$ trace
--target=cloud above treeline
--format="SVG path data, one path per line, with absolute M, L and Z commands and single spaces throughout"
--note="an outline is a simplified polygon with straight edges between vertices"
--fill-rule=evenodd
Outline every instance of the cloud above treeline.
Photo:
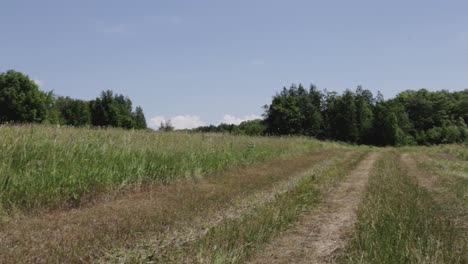
M 36 85 L 40 87 L 44 86 L 45 82 L 42 80 L 33 80 L 33 81 Z
M 170 121 L 171 124 L 177 129 L 190 129 L 205 125 L 205 122 L 201 120 L 202 119 L 198 116 L 194 115 L 180 115 L 168 118 L 163 116 L 156 116 L 150 119 L 149 126 L 150 127 L 154 129 L 158 129 L 162 122 L 166 122 Z
M 226 114 L 226 116 L 225 114 L 221 123 L 232 124 L 238 125 L 243 122 L 245 121 L 257 119 L 260 119 L 261 117 L 257 115 L 253 114 L 244 116 L 245 117 L 237 117 L 232 115 Z
M 166 122 L 170 121 L 171 124 L 177 129 L 190 129 L 202 126 L 208 125 L 208 123 L 202 120 L 201 116 L 193 115 L 178 115 L 173 117 L 155 116 L 149 120 L 149 127 L 157 130 L 160 126 L 162 122 Z M 261 118 L 260 116 L 253 114 L 240 117 L 228 114 L 226 114 L 216 125 L 222 123 L 231 124 L 235 124 L 237 125 L 245 121 L 257 119 Z

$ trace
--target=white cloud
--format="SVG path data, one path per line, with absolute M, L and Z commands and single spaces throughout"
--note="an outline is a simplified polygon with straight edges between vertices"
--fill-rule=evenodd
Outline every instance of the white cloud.
M 156 116 L 152 117 L 149 121 L 149 127 L 153 129 L 158 130 L 162 122 L 166 122 L 170 121 L 171 124 L 177 129 L 190 129 L 198 127 L 207 125 L 207 123 L 202 120 L 200 116 L 194 115 L 179 115 L 171 117 L 160 116 Z M 253 114 L 240 117 L 228 114 L 225 114 L 219 123 L 231 124 L 235 124 L 237 125 L 245 121 L 257 119 L 261 119 L 261 116 Z
M 44 86 L 45 82 L 42 80 L 33 80 L 36 85 L 40 87 Z
M 261 117 L 257 115 L 253 114 L 244 116 L 245 117 L 237 117 L 232 115 L 226 114 L 223 118 L 221 122 L 223 123 L 230 124 L 235 124 L 237 125 L 245 121 L 257 119 L 260 119 Z
M 174 117 L 170 119 L 173 126 L 177 129 L 189 129 L 205 125 L 205 123 L 203 122 L 199 116 L 187 115 L 180 115 Z
M 199 116 L 193 115 L 179 115 L 169 118 L 167 118 L 163 116 L 156 116 L 150 119 L 149 126 L 154 129 L 158 129 L 161 123 L 162 122 L 166 122 L 170 120 L 171 124 L 177 129 L 190 129 L 205 125 L 205 123 Z
M 165 122 L 167 120 L 163 117 L 165 116 L 156 116 L 152 118 L 149 121 L 148 125 L 149 127 L 157 130 L 158 128 L 159 130 L 159 127 L 161 123 L 161 122 Z

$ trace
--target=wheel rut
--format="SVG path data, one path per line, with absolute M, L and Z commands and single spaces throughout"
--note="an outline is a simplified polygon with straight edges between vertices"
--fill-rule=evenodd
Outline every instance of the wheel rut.
M 356 220 L 356 212 L 366 187 L 368 179 L 374 164 L 380 155 L 378 152 L 372 152 L 363 160 L 358 165 L 338 186 L 325 195 L 323 203 L 317 208 L 305 214 L 296 226 L 285 232 L 275 239 L 263 250 L 252 257 L 250 263 L 333 263 L 337 253 L 346 246 L 349 234 L 353 227 Z

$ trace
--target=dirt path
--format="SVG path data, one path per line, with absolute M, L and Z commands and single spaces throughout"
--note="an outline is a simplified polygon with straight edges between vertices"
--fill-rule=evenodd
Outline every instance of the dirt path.
M 379 153 L 373 152 L 364 159 L 337 188 L 333 189 L 324 199 L 324 203 L 316 209 L 307 214 L 302 218 L 297 226 L 287 231 L 271 243 L 258 255 L 253 257 L 251 263 L 332 263 L 337 251 L 345 247 L 347 240 L 347 234 L 352 228 L 356 219 L 356 211 L 363 194 L 370 173 L 374 163 L 379 156 Z

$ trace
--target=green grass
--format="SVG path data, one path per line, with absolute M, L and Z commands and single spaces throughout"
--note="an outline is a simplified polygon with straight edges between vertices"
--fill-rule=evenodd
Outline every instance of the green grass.
M 34 125 L 14 126 L 0 126 L 0 207 L 9 210 L 13 208 L 26 209 L 50 207 L 78 204 L 84 194 L 117 191 L 132 186 L 154 182 L 168 182 L 207 175 L 232 167 L 246 165 L 275 158 L 293 156 L 319 149 L 326 144 L 313 139 L 301 138 L 276 138 L 233 136 L 217 134 L 167 133 L 113 129 L 91 129 Z
M 368 191 L 358 213 L 358 222 L 347 251 L 343 254 L 342 263 L 458 263 L 462 262 L 457 242 L 457 232 L 448 218 L 442 217 L 429 192 L 418 185 L 415 178 L 408 176 L 401 166 L 398 153 L 390 151 L 378 162 L 376 171 L 370 176 Z
M 419 166 L 429 174 L 437 174 L 439 183 L 443 189 L 445 194 L 455 195 L 457 197 L 450 200 L 450 204 L 460 204 L 468 209 L 468 145 L 442 145 L 441 146 L 421 147 L 412 147 L 405 149 L 415 154 L 419 162 Z
M 456 195 L 457 198 L 455 200 L 464 205 L 467 210 L 468 208 L 468 162 L 459 160 L 449 160 L 444 158 L 437 155 L 431 155 L 427 158 L 422 160 L 421 165 L 426 171 L 437 174 L 439 177 L 440 184 L 452 194 Z
M 444 145 L 433 147 L 431 148 L 433 149 L 440 153 L 444 153 L 448 154 L 453 155 L 459 159 L 464 161 L 468 161 L 468 145 L 466 144 L 464 145 Z
M 366 152 L 361 150 L 350 158 L 337 157 L 328 165 L 318 168 L 312 173 L 297 183 L 293 189 L 276 197 L 274 201 L 257 208 L 239 218 L 226 221 L 215 227 L 211 228 L 205 236 L 194 242 L 181 248 L 173 248 L 169 256 L 151 255 L 143 261 L 140 259 L 134 263 L 149 261 L 160 263 L 183 263 L 187 262 L 206 263 L 241 263 L 247 259 L 251 253 L 269 241 L 281 231 L 291 226 L 301 214 L 320 202 L 323 190 L 329 188 L 346 175 L 362 158 Z

